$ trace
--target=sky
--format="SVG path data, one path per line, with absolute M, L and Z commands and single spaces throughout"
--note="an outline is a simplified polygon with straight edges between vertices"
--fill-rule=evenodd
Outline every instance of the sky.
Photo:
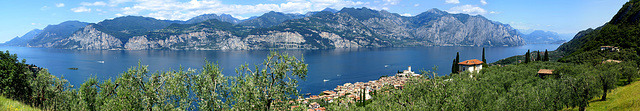
M 54 25 L 65 21 L 74 20 L 91 23 L 95 23 L 108 19 L 129 15 L 151 17 L 166 20 L 185 20 L 203 14 L 229 14 L 239 19 L 244 19 L 254 16 L 259 16 L 270 11 L 289 13 L 298 13 L 303 14 L 310 11 L 319 11 L 327 7 L 339 10 L 345 7 L 366 7 L 378 10 L 385 10 L 405 16 L 413 16 L 434 8 L 453 13 L 462 13 L 474 15 L 481 15 L 491 20 L 507 24 L 517 29 L 524 30 L 541 30 L 552 31 L 562 34 L 573 34 L 585 29 L 598 27 L 609 21 L 628 0 L 6 0 L 0 2 L 0 42 L 5 42 L 17 36 L 21 36 L 33 29 L 42 29 L 49 25 Z

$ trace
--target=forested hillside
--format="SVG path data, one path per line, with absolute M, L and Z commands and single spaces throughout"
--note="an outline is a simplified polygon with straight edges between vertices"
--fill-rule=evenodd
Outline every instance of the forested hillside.
M 595 29 L 588 29 L 580 32 L 570 41 L 560 46 L 557 50 L 565 53 L 570 55 L 568 57 L 579 54 L 585 52 L 598 49 L 601 46 L 615 46 L 623 48 L 638 49 L 640 41 L 640 0 L 631 0 L 622 6 L 622 7 L 612 19 L 604 25 Z

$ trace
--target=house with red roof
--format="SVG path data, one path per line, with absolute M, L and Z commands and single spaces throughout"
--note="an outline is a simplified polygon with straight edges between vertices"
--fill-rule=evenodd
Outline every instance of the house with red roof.
M 482 69 L 482 66 L 483 62 L 477 59 L 474 59 L 470 60 L 466 60 L 458 63 L 459 67 L 459 71 L 462 72 L 466 71 L 475 72 L 480 72 L 478 71 Z

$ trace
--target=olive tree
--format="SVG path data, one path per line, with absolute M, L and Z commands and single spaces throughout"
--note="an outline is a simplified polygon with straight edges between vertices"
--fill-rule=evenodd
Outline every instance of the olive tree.
M 254 65 L 254 68 L 250 68 L 249 65 L 241 65 L 240 68 L 236 69 L 237 76 L 232 82 L 231 88 L 233 99 L 232 98 L 234 110 L 285 110 L 293 106 L 288 102 L 298 96 L 297 84 L 299 79 L 305 80 L 307 72 L 307 64 L 304 64 L 304 59 L 298 59 L 285 53 L 271 52 L 267 58 L 261 65 Z

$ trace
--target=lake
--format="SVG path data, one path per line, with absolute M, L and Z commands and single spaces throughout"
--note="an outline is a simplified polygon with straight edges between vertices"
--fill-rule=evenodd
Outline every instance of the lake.
M 78 88 L 87 78 L 95 76 L 100 80 L 117 77 L 123 72 L 139 63 L 149 66 L 150 72 L 176 70 L 181 67 L 201 70 L 206 60 L 218 63 L 223 70 L 223 74 L 227 76 L 234 76 L 236 68 L 243 64 L 261 64 L 268 54 L 270 50 L 245 50 L 195 51 L 173 50 L 140 50 L 136 51 L 120 50 L 77 50 L 21 47 L 0 47 L 2 51 L 8 50 L 12 53 L 18 54 L 19 59 L 27 59 L 27 63 L 48 69 L 50 73 L 59 77 L 63 76 Z M 482 54 L 482 47 L 458 47 L 435 46 L 429 47 L 385 48 L 336 49 L 316 50 L 279 50 L 299 58 L 303 56 L 305 63 L 309 64 L 307 80 L 299 82 L 299 88 L 302 93 L 317 94 L 325 90 L 331 90 L 337 86 L 346 83 L 364 82 L 375 80 L 384 75 L 392 76 L 399 70 L 406 70 L 409 65 L 417 73 L 421 70 L 432 70 L 433 66 L 438 66 L 438 75 L 448 75 L 451 71 L 451 65 L 456 53 L 460 52 L 460 61 L 475 59 L 481 60 Z M 485 53 L 486 58 L 488 62 L 494 62 L 500 59 L 516 55 L 522 55 L 526 53 L 527 49 L 544 51 L 546 49 L 550 51 L 555 49 L 561 44 L 532 44 L 518 47 L 487 47 Z M 71 70 L 67 68 L 79 68 L 76 70 Z

